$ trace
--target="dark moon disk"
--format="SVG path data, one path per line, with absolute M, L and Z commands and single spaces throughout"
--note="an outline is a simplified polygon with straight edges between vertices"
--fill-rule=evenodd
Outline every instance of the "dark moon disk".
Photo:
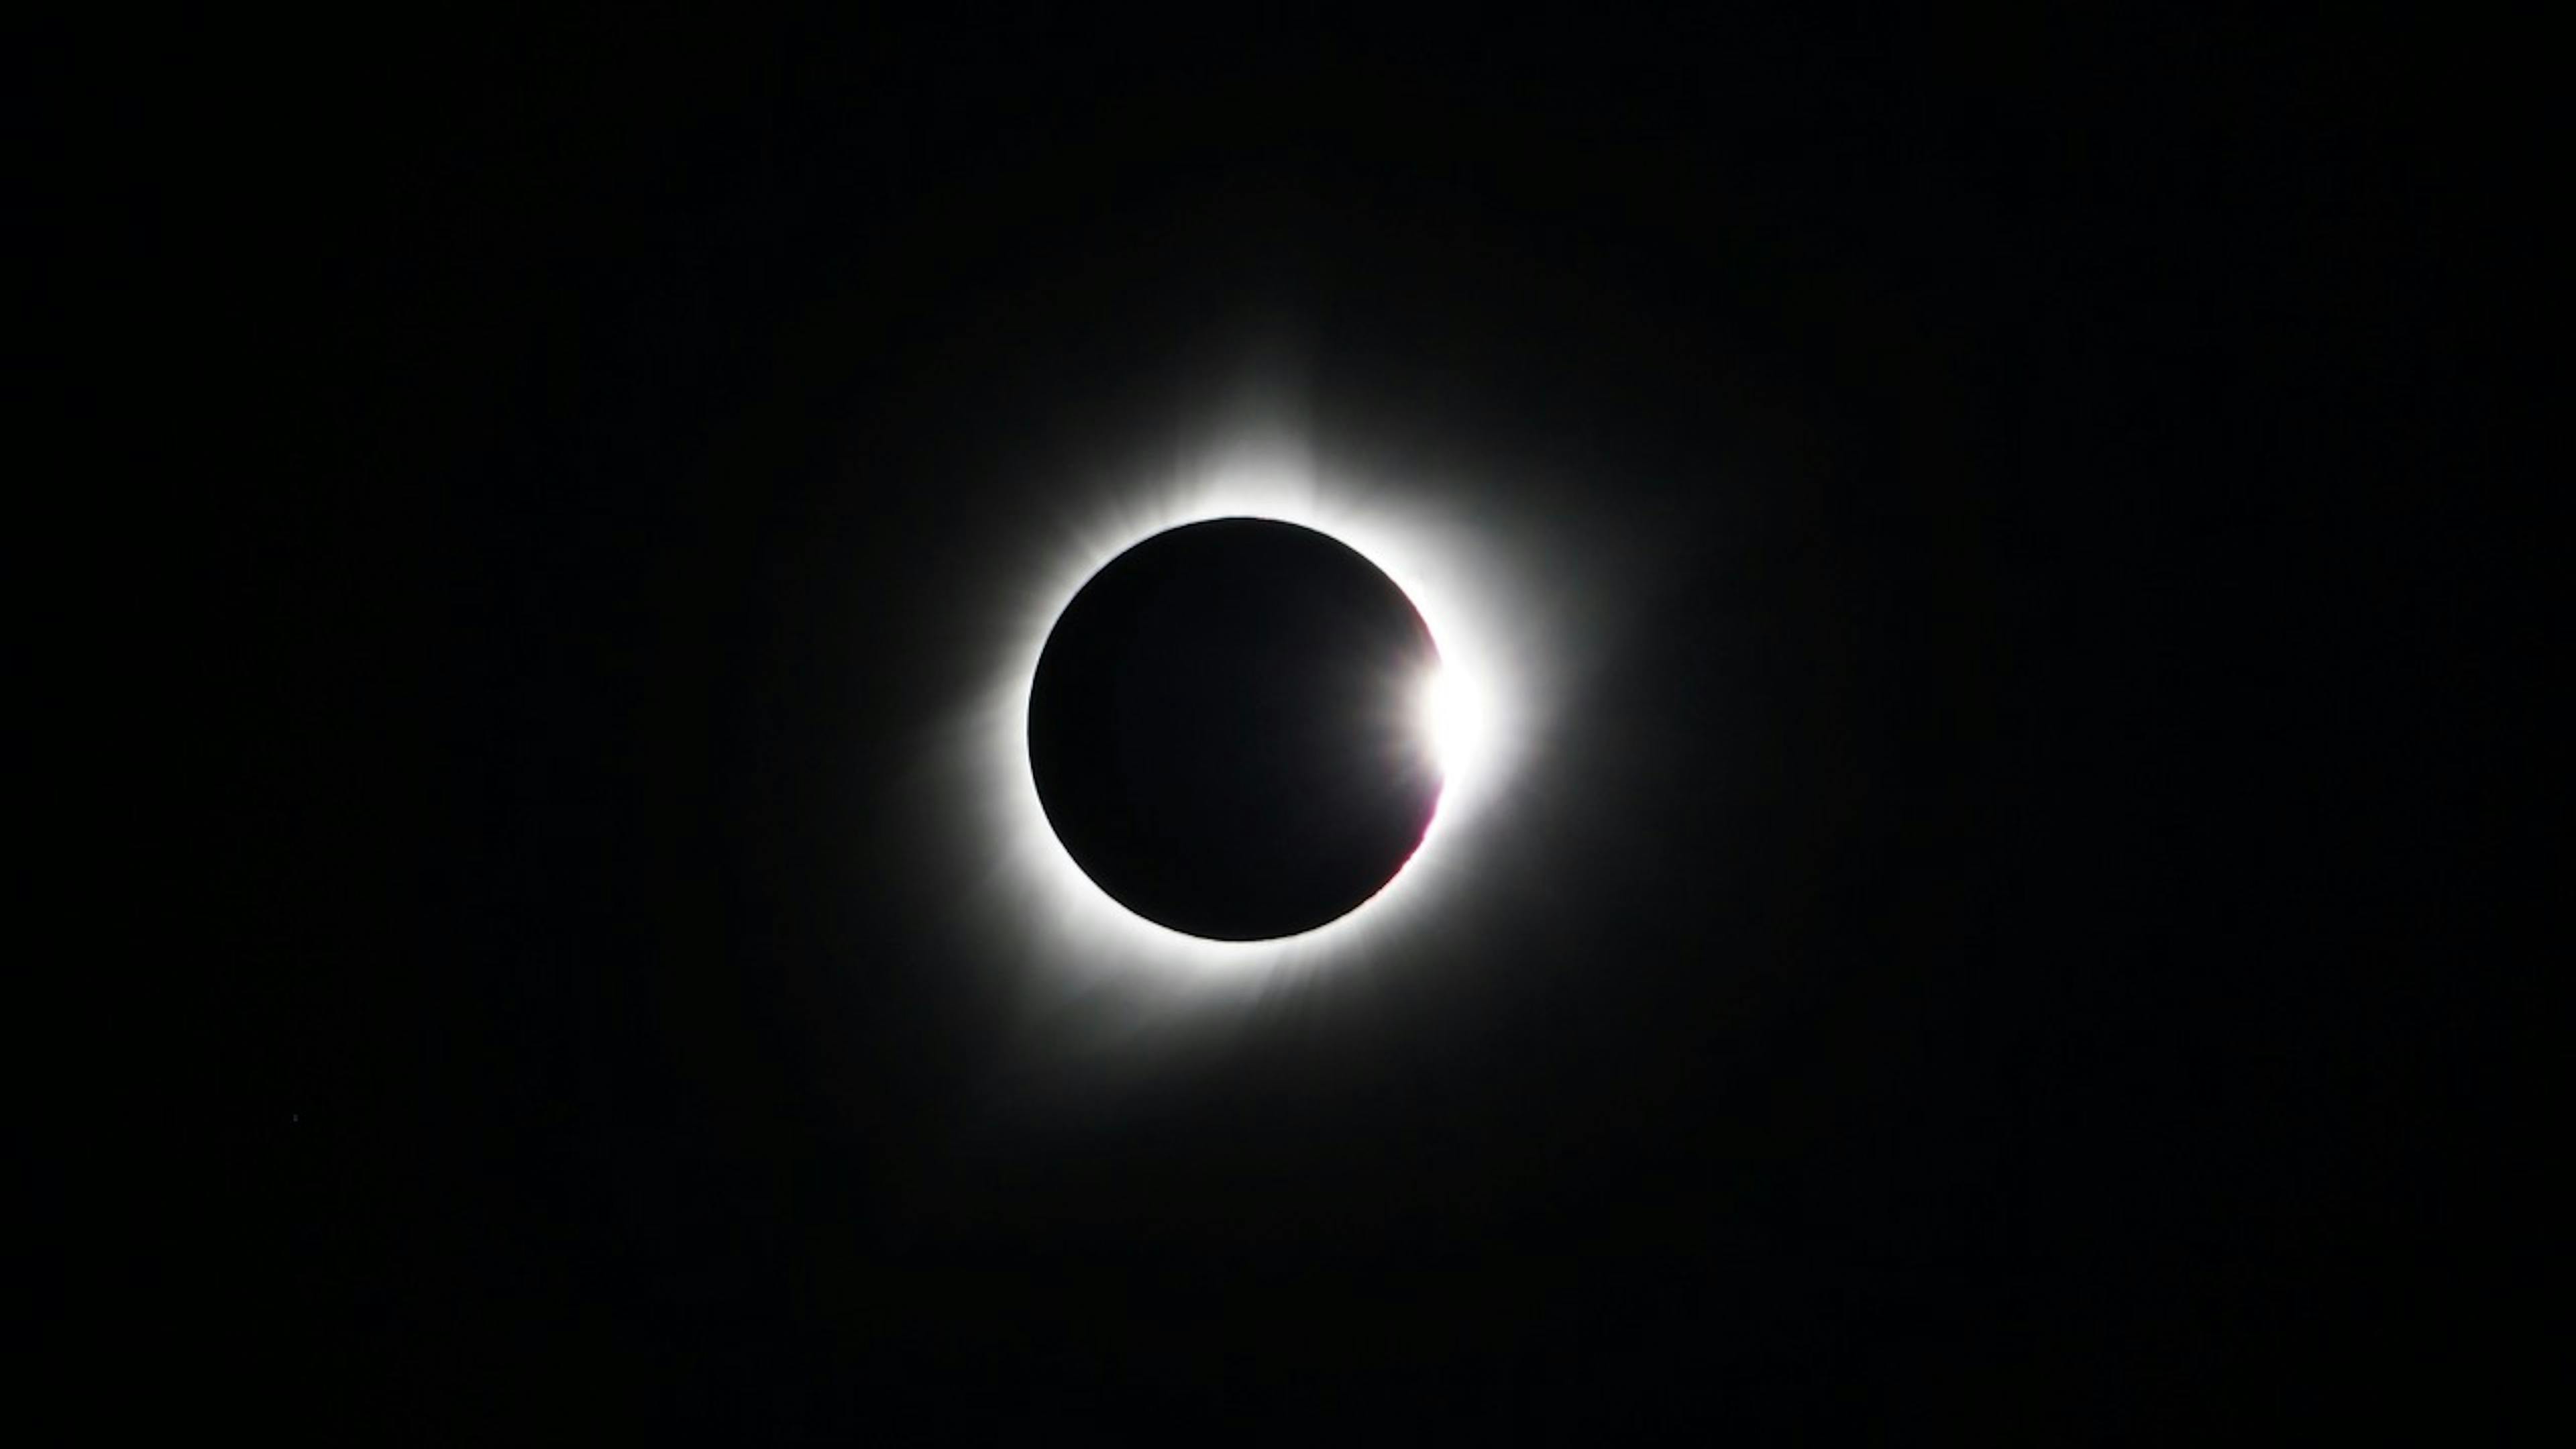
M 1187 934 L 1221 940 L 1266 940 L 1306 932 L 1346 914 L 1385 887 L 1417 848 L 1433 815 L 1442 782 L 1420 732 L 1414 704 L 1439 658 L 1425 623 L 1396 584 L 1356 551 L 1317 531 L 1277 521 L 1236 518 L 1185 525 L 1148 538 L 1111 561 L 1076 594 L 1053 628 L 1035 671 L 1028 724 L 1032 770 L 1046 816 L 1072 858 L 1103 891 L 1138 915 Z

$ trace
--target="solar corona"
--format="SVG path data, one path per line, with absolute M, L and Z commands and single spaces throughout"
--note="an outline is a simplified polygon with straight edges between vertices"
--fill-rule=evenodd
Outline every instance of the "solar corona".
M 988 869 L 977 909 L 985 936 L 1067 980 L 1123 979 L 1175 997 L 1268 987 L 1283 973 L 1331 970 L 1413 938 L 1459 897 L 1476 833 L 1523 754 L 1533 682 L 1528 642 L 1545 635 L 1490 561 L 1491 525 L 1447 513 L 1433 487 L 1405 491 L 1330 482 L 1299 462 L 1237 452 L 1151 486 L 1106 491 L 1021 578 L 1020 603 L 963 735 L 973 743 L 977 847 Z

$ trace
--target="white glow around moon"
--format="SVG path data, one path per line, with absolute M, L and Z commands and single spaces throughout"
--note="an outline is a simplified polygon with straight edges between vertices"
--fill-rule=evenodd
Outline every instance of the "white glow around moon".
M 1155 990 L 1179 997 L 1261 988 L 1282 969 L 1314 970 L 1373 956 L 1437 921 L 1464 894 L 1480 831 L 1523 765 L 1542 686 L 1532 661 L 1554 632 L 1538 617 L 1547 595 L 1512 578 L 1486 526 L 1466 510 L 1442 507 L 1436 488 L 1404 494 L 1327 476 L 1286 449 L 1240 450 L 1104 496 L 1090 516 L 1065 518 L 1061 542 L 1028 579 L 967 725 L 981 794 L 976 818 L 990 875 L 976 903 L 987 939 L 1005 940 L 1074 981 L 1142 975 Z M 1333 922 L 1298 936 L 1259 942 L 1215 942 L 1171 930 L 1134 914 L 1105 894 L 1067 854 L 1042 811 L 1028 758 L 1027 713 L 1035 665 L 1054 624 L 1073 595 L 1109 561 L 1148 537 L 1184 524 L 1228 517 L 1273 519 L 1313 528 L 1360 552 L 1402 589 L 1426 622 L 1443 661 L 1437 678 L 1420 682 L 1419 720 L 1446 776 L 1436 815 L 1415 856 L 1378 895 Z

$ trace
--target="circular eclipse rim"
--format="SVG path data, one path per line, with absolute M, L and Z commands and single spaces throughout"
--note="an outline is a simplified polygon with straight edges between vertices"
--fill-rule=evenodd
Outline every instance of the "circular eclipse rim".
M 1191 534 L 1210 538 L 1209 529 L 1259 530 L 1225 535 L 1230 541 L 1255 538 L 1274 551 L 1290 539 L 1298 549 L 1323 549 L 1316 570 L 1359 570 L 1350 582 L 1368 589 L 1373 600 L 1386 590 L 1402 622 L 1387 624 L 1416 643 L 1398 670 L 1380 674 L 1369 728 L 1414 762 L 1399 768 L 1425 771 L 1406 792 L 1405 816 L 1420 812 L 1390 865 L 1372 854 L 1365 877 L 1369 883 L 1355 894 L 1340 893 L 1331 909 L 1289 929 L 1227 929 L 1214 926 L 1209 912 L 1194 905 L 1199 924 L 1183 923 L 1169 910 L 1184 903 L 1163 898 L 1160 911 L 1133 898 L 1133 892 L 1149 883 L 1132 876 L 1114 882 L 1118 861 L 1101 857 L 1082 867 L 1097 886 L 1132 912 L 1171 929 L 1206 939 L 1240 941 L 1282 940 L 1316 930 L 1365 906 L 1403 872 L 1420 846 L 1446 785 L 1446 756 L 1457 747 L 1445 706 L 1441 656 L 1416 603 L 1371 559 L 1327 533 L 1283 520 L 1237 516 L 1180 524 L 1132 543 L 1083 583 L 1050 627 L 1032 683 L 1030 762 L 1051 829 L 1079 865 L 1086 853 L 1077 842 L 1088 835 L 1094 848 L 1103 843 L 1075 817 L 1066 815 L 1084 797 L 1036 748 L 1039 685 L 1049 677 L 1049 660 L 1083 655 L 1086 645 L 1067 642 L 1066 625 L 1112 575 L 1160 546 L 1185 544 Z
M 1410 496 L 1322 479 L 1317 470 L 1279 451 L 1247 448 L 1153 484 L 1116 492 L 1086 516 L 1062 518 L 1061 535 L 1027 573 L 966 731 L 980 797 L 974 820 L 989 871 L 976 909 L 1045 964 L 1081 977 L 1132 976 L 1179 991 L 1266 985 L 1282 970 L 1316 971 L 1379 955 L 1435 920 L 1465 893 L 1477 823 L 1491 810 L 1522 759 L 1530 729 L 1528 650 L 1504 647 L 1546 632 L 1530 627 L 1531 596 L 1500 575 L 1475 522 L 1436 506 L 1430 490 Z M 1075 595 L 1108 563 L 1146 539 L 1188 524 L 1231 518 L 1270 520 L 1312 529 L 1353 550 L 1393 581 L 1420 615 L 1441 661 L 1438 688 L 1449 720 L 1441 761 L 1444 780 L 1429 823 L 1412 856 L 1379 891 L 1342 916 L 1295 935 L 1239 942 L 1188 935 L 1131 912 L 1081 870 L 1047 820 L 1029 760 L 1028 718 L 1035 669 L 1054 626 Z

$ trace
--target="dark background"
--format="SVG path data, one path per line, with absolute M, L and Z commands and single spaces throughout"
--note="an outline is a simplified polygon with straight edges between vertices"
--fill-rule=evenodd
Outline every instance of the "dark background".
M 66 99 L 53 135 L 98 154 L 66 212 L 103 284 L 44 303 L 111 345 L 121 384 L 94 422 L 100 459 L 170 443 L 188 499 L 150 525 L 206 582 L 154 620 L 152 663 L 186 708 L 126 726 L 195 786 L 158 879 L 191 941 L 167 1013 L 211 1067 L 154 1102 L 188 1152 L 144 1198 L 109 1345 L 216 1421 L 350 1437 L 933 1438 L 1009 1425 L 1431 1432 L 1942 1431 L 2051 1443 L 2300 1425 L 2471 1423 L 2524 1357 L 2501 1328 L 2467 1105 L 2506 1083 L 2444 983 L 2479 946 L 2510 852 L 2480 831 L 2498 795 L 2449 726 L 2498 708 L 2519 656 L 2452 627 L 2504 585 L 2432 561 L 2461 540 L 2532 551 L 2527 533 L 2421 501 L 2507 470 L 2467 341 L 2466 149 L 2432 123 L 2489 78 L 2487 50 L 2372 22 L 1723 20 L 1565 31 L 1554 21 L 1220 20 L 1108 36 L 1061 17 L 946 26 L 831 18 L 745 35 L 656 12 L 597 23 L 213 23 L 128 37 L 130 81 Z M 1313 427 L 1354 452 L 1451 464 L 1435 501 L 1565 562 L 1583 663 L 1443 947 L 1213 1033 L 1174 1025 L 1119 1091 L 993 1069 L 1016 962 L 974 959 L 959 826 L 920 764 L 995 646 L 983 595 L 1076 498 L 1060 475 L 1197 422 L 1225 369 L 1284 337 Z

